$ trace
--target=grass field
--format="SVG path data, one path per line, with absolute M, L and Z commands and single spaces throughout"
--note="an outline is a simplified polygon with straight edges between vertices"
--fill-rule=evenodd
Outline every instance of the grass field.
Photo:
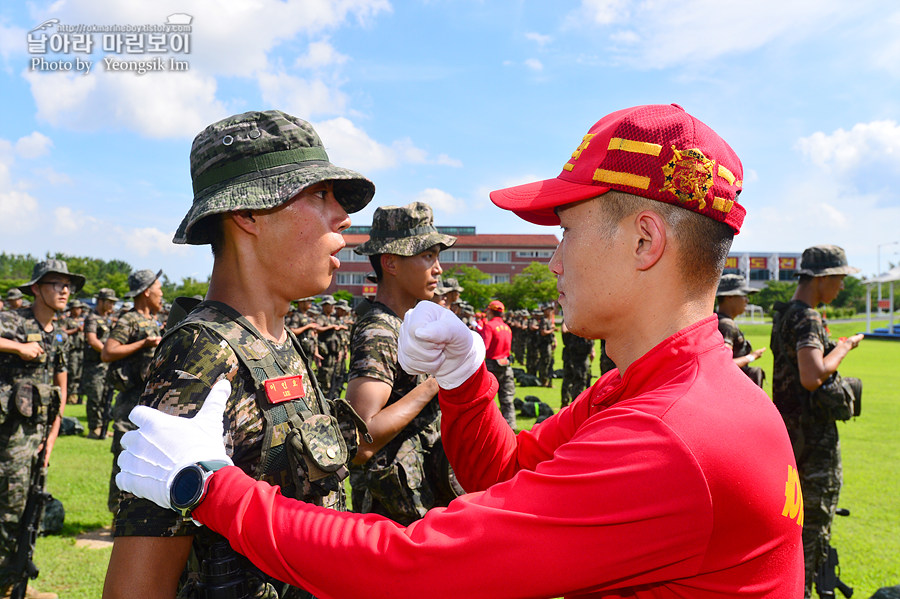
M 864 381 L 863 412 L 860 418 L 839 425 L 843 453 L 844 477 L 841 506 L 851 510 L 851 517 L 836 519 L 832 544 L 839 549 L 843 580 L 855 588 L 854 597 L 867 598 L 880 587 L 900 584 L 900 437 L 897 433 L 900 422 L 900 384 L 897 370 L 900 366 L 900 342 L 866 340 L 843 361 L 842 374 L 860 377 Z M 39 538 L 35 559 L 41 570 L 40 577 L 32 584 L 39 589 L 56 591 L 62 599 L 94 599 L 100 596 L 110 548 L 95 549 L 76 546 L 76 536 L 110 525 L 111 517 L 105 507 L 111 461 L 110 441 L 96 441 L 81 437 L 61 437 L 55 450 L 48 479 L 48 490 L 64 502 L 66 509 L 66 524 L 62 534 Z M 555 409 L 559 407 L 559 379 L 549 388 L 525 387 L 517 390 L 517 396 L 536 395 Z M 770 325 L 745 325 L 741 327 L 754 347 L 768 346 Z M 864 323 L 831 324 L 832 336 L 846 336 L 864 329 Z M 768 351 L 757 363 L 771 376 L 772 359 Z M 84 406 L 68 406 L 66 413 L 84 420 Z M 535 420 L 519 417 L 519 428 L 530 428 Z M 561 369 L 560 344 L 557 350 L 556 367 Z

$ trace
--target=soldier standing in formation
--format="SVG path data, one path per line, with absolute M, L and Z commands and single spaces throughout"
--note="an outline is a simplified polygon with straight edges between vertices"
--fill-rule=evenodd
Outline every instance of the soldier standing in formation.
M 155 273 L 151 270 L 138 270 L 128 277 L 129 292 L 124 295 L 133 299 L 134 305 L 132 309 L 120 316 L 110 333 L 101 352 L 101 361 L 111 363 L 108 369 L 108 379 L 118 393 L 112 410 L 113 438 L 111 449 L 113 456 L 108 498 L 108 509 L 115 515 L 121 493 L 115 483 L 115 477 L 119 470 L 117 459 L 122 449 L 121 439 L 125 432 L 135 428 L 127 416 L 137 404 L 147 382 L 153 354 L 161 339 L 159 322 L 155 318 L 162 306 L 161 270 Z
M 81 393 L 86 396 L 86 413 L 88 424 L 88 439 L 105 439 L 107 435 L 111 397 L 110 388 L 107 382 L 108 364 L 101 359 L 102 350 L 112 328 L 111 314 L 118 299 L 111 288 L 102 288 L 97 292 L 95 308 L 85 317 L 84 328 L 85 344 L 83 354 L 83 371 L 80 388 Z
M 332 392 L 334 397 L 339 397 L 343 392 L 347 377 L 347 361 L 349 353 L 353 320 L 349 303 L 344 299 L 339 299 L 335 304 L 335 318 L 339 325 L 337 331 L 338 351 L 332 384 Z
M 563 366 L 563 378 L 561 386 L 561 407 L 567 406 L 583 391 L 590 386 L 591 374 L 591 364 L 595 358 L 594 345 L 594 340 L 581 337 L 570 332 L 563 322 L 561 335 L 563 344 L 562 354 Z
M 5 311 L 0 316 L 0 560 L 0 594 L 7 596 L 23 572 L 12 571 L 10 561 L 16 551 L 21 518 L 25 508 L 33 467 L 47 467 L 59 429 L 67 395 L 67 333 L 53 320 L 56 313 L 65 309 L 69 296 L 83 287 L 85 280 L 83 276 L 69 272 L 66 262 L 50 259 L 36 264 L 30 281 L 19 287 L 20 291 L 35 298 L 31 307 Z M 29 587 L 27 597 L 55 599 L 57 594 L 36 592 Z M 35 464 L 35 458 L 46 437 L 46 451 L 43 464 Z
M 845 420 L 854 415 L 850 405 L 861 396 L 861 383 L 858 379 L 840 378 L 837 369 L 849 352 L 857 346 L 864 335 L 860 334 L 835 342 L 831 339 L 825 322 L 815 307 L 833 301 L 842 288 L 844 277 L 860 270 L 849 266 L 843 249 L 832 244 L 808 248 L 802 253 L 797 289 L 788 305 L 777 301 L 771 337 L 771 348 L 773 355 L 773 400 L 783 418 L 793 446 L 803 499 L 803 544 L 805 563 L 805 597 L 811 597 L 814 576 L 824 562 L 842 481 L 842 467 L 836 420 Z
M 322 311 L 316 320 L 317 340 L 317 348 L 321 359 L 316 374 L 319 384 L 327 398 L 337 397 L 333 389 L 340 351 L 340 331 L 343 327 L 334 314 L 336 301 L 331 295 L 324 295 L 319 305 Z
M 4 308 L 6 310 L 16 310 L 23 306 L 23 292 L 18 288 L 12 288 L 7 292 L 6 301 Z
M 765 353 L 765 348 L 753 350 L 751 344 L 746 339 L 733 319 L 745 312 L 748 301 L 748 295 L 759 291 L 745 285 L 744 279 L 741 275 L 727 274 L 720 279 L 716 297 L 718 306 L 716 311 L 719 321 L 719 330 L 723 337 L 726 345 L 732 350 L 734 362 L 749 378 L 762 388 L 765 381 L 765 373 L 761 368 L 748 365 Z
M 317 350 L 317 336 L 316 329 L 317 325 L 308 313 L 309 309 L 313 302 L 314 297 L 307 297 L 297 300 L 297 308 L 291 312 L 285 323 L 297 337 L 304 352 L 311 364 L 316 364 L 321 357 Z
M 416 202 L 408 205 L 379 207 L 374 213 L 370 239 L 354 249 L 356 253 L 369 256 L 378 281 L 377 293 L 371 307 L 358 320 L 352 333 L 351 358 L 347 398 L 367 425 L 372 441 L 362 442 L 354 462 L 360 466 L 353 475 L 353 510 L 362 513 L 374 512 L 406 525 L 424 516 L 429 508 L 446 504 L 452 499 L 442 485 L 439 466 L 446 462 L 440 442 L 440 413 L 436 395 L 438 387 L 434 378 L 409 374 L 401 368 L 398 359 L 398 337 L 403 315 L 420 301 L 431 299 L 442 271 L 438 257 L 440 252 L 454 244 L 457 238 L 439 233 L 433 225 L 431 208 L 427 204 Z
M 493 300 L 488 304 L 486 317 L 482 327 L 481 334 L 486 348 L 485 363 L 488 369 L 496 378 L 498 382 L 498 398 L 501 414 L 513 430 L 517 430 L 517 426 L 514 403 L 515 389 L 515 380 L 510 359 L 510 353 L 512 341 L 512 329 L 503 319 L 505 308 L 504 304 L 498 300 Z
M 293 299 L 315 295 L 328 287 L 339 264 L 335 256 L 345 245 L 341 232 L 351 224 L 347 213 L 361 210 L 373 197 L 374 185 L 360 174 L 332 165 L 317 134 L 309 123 L 278 110 L 239 114 L 210 125 L 195 138 L 191 153 L 191 171 L 194 187 L 194 203 L 176 233 L 174 243 L 211 244 L 214 260 L 208 295 L 182 320 L 173 326 L 158 349 L 138 413 L 163 411 L 191 418 L 205 407 L 205 398 L 216 381 L 226 388 L 228 450 L 217 458 L 234 464 L 255 477 L 280 486 L 283 495 L 342 510 L 345 504 L 342 482 L 357 433 L 344 412 L 336 417 L 352 426 L 344 442 L 330 416 L 334 412 L 319 388 L 295 336 L 285 328 L 284 320 Z M 174 597 L 183 571 L 179 597 L 212 597 L 214 581 L 238 595 L 272 599 L 308 599 L 312 594 L 268 577 L 230 549 L 222 537 L 194 525 L 185 516 L 129 496 L 124 499 L 116 522 L 116 536 L 104 590 L 107 599 L 133 598 L 138 590 L 146 597 Z M 184 449 L 193 437 L 177 435 L 166 444 Z M 213 574 L 226 573 L 217 580 L 204 580 L 201 567 Z
M 555 318 L 555 307 L 553 303 L 546 303 L 541 309 L 541 315 L 538 320 L 536 340 L 537 358 L 535 367 L 540 386 L 551 387 L 554 373 L 554 363 L 555 359 L 554 352 L 557 345 Z
M 87 306 L 81 301 L 76 299 L 69 304 L 68 317 L 63 319 L 63 327 L 69 339 L 69 358 L 67 403 L 77 404 L 82 402 L 78 392 L 83 372 L 84 332 L 84 318 L 83 311 Z

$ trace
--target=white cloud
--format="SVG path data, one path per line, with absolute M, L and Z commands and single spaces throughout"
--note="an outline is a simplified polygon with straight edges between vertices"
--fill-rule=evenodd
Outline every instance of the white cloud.
M 216 84 L 214 78 L 191 72 L 153 72 L 141 76 L 131 72 L 104 71 L 102 65 L 94 65 L 94 71 L 87 75 L 60 73 L 26 72 L 25 78 L 29 81 L 36 105 L 38 118 L 56 126 L 77 130 L 91 130 L 105 128 L 131 129 L 151 138 L 185 137 L 191 138 L 209 123 L 227 115 L 228 109 L 215 98 Z
M 525 35 L 526 39 L 536 42 L 538 46 L 542 47 L 551 42 L 553 38 L 551 36 L 537 33 L 535 32 L 527 32 Z
M 0 232 L 6 237 L 10 234 L 19 234 L 32 230 L 37 222 L 39 208 L 38 201 L 26 192 L 16 190 L 2 189 L 0 193 Z
M 343 64 L 348 60 L 348 56 L 341 54 L 326 40 L 310 43 L 307 53 L 297 58 L 295 66 L 299 68 L 316 69 L 337 64 Z
M 53 144 L 50 138 L 36 131 L 28 135 L 21 138 L 16 142 L 15 149 L 17 154 L 22 157 L 28 159 L 34 159 L 46 155 L 49 151 Z
M 434 164 L 446 166 L 462 166 L 461 162 L 442 153 L 436 158 L 431 158 L 427 151 L 417 147 L 410 139 L 406 138 L 394 141 L 390 146 L 377 142 L 347 118 L 339 117 L 331 120 L 315 123 L 315 127 L 321 138 L 331 161 L 336 164 L 365 173 L 383 169 L 393 168 L 402 164 Z
M 849 131 L 838 129 L 829 135 L 819 131 L 797 141 L 797 148 L 819 167 L 846 172 L 857 168 L 875 163 L 887 165 L 895 170 L 900 170 L 900 127 L 895 121 L 888 120 L 856 124 Z
M 532 58 L 524 60 L 525 66 L 532 70 L 537 71 L 543 71 L 543 65 L 540 60 Z
M 186 254 L 190 249 L 183 245 L 177 245 L 172 243 L 173 232 L 164 232 L 152 227 L 128 229 L 121 227 L 115 227 L 115 232 L 121 243 L 130 250 L 141 257 L 158 254 Z
M 33 169 L 33 173 L 38 176 L 41 180 L 53 185 L 69 185 L 73 183 L 73 180 L 67 174 L 59 172 L 48 166 Z
M 465 202 L 440 189 L 432 188 L 427 188 L 417 195 L 416 201 L 424 202 L 433 207 L 434 209 L 449 213 L 458 213 L 463 211 L 467 208 Z
M 262 72 L 258 74 L 257 78 L 264 103 L 269 106 L 276 106 L 287 113 L 296 115 L 307 120 L 318 117 L 341 114 L 346 111 L 347 97 L 337 89 L 330 86 L 320 79 L 309 80 L 287 74 L 283 71 L 277 72 Z
M 15 26 L 8 26 L 4 23 L 0 23 L 0 55 L 6 63 L 12 58 L 26 54 L 26 30 Z
M 776 39 L 792 43 L 812 33 L 817 33 L 858 12 L 859 7 L 835 0 L 796 0 L 790 3 L 779 0 L 758 0 L 751 5 L 746 2 L 721 2 L 717 0 L 642 0 L 631 2 L 624 0 L 582 0 L 582 5 L 565 19 L 566 27 L 581 28 L 599 25 L 614 28 L 609 35 L 618 45 L 612 49 L 624 63 L 643 68 L 659 68 L 691 62 L 703 62 L 728 54 L 752 51 Z
M 53 210 L 54 218 L 54 232 L 58 235 L 66 235 L 78 232 L 84 232 L 90 229 L 94 229 L 99 222 L 96 218 L 86 214 L 81 211 L 76 211 L 67 206 L 59 206 Z

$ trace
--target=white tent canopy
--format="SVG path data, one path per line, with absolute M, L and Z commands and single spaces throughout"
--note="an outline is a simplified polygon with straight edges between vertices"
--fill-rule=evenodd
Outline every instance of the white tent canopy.
M 888 333 L 893 333 L 894 329 L 894 283 L 900 280 L 900 265 L 893 268 L 889 271 L 871 279 L 864 281 L 867 286 L 866 302 L 867 312 L 867 333 L 872 333 L 871 320 L 871 288 L 873 284 L 880 284 L 887 283 L 889 290 L 889 322 Z

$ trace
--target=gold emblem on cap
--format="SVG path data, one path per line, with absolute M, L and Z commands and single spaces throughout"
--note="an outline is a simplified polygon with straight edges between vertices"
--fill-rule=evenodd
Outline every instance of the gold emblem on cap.
M 660 191 L 669 191 L 682 203 L 697 201 L 701 210 L 705 209 L 706 205 L 705 198 L 714 181 L 715 161 L 709 159 L 698 149 L 679 150 L 672 145 L 673 156 L 662 168 L 664 179 L 664 185 Z

